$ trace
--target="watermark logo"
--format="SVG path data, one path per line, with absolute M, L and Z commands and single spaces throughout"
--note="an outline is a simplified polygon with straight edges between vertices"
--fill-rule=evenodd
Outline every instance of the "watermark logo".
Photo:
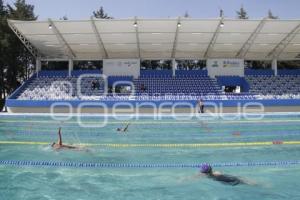
M 74 80 L 68 81 L 55 81 L 51 86 L 51 90 L 56 92 L 60 91 L 64 98 L 72 101 L 57 101 L 51 104 L 50 109 L 52 119 L 56 121 L 67 121 L 74 118 L 80 127 L 87 128 L 98 128 L 105 127 L 110 119 L 123 123 L 124 121 L 139 120 L 142 113 L 146 113 L 152 120 L 162 120 L 165 116 L 177 121 L 191 120 L 195 119 L 200 120 L 238 120 L 242 119 L 251 120 L 261 120 L 264 116 L 264 108 L 263 104 L 254 101 L 243 104 L 238 103 L 231 108 L 235 114 L 222 114 L 228 112 L 228 107 L 225 107 L 222 102 L 208 100 L 205 95 L 199 96 L 193 93 L 187 95 L 182 93 L 176 94 L 167 93 L 163 94 L 157 93 L 149 94 L 145 92 L 140 92 L 131 81 L 116 81 L 111 85 L 112 89 L 110 91 L 107 76 L 100 74 L 83 74 Z M 81 113 L 101 113 L 98 123 L 91 123 L 87 121 Z M 204 99 L 205 113 L 200 113 L 200 108 L 197 102 L 200 99 Z M 119 93 L 114 89 L 120 86 L 129 88 L 124 95 Z M 135 96 L 138 92 L 142 95 Z M 65 114 L 60 114 L 62 109 Z

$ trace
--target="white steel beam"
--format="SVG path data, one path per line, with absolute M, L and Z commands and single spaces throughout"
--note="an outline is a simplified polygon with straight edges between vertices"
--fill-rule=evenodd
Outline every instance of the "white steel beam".
M 48 21 L 52 28 L 51 29 L 56 36 L 59 42 L 63 47 L 65 52 L 67 53 L 68 57 L 72 59 L 76 58 L 76 56 L 72 49 L 71 49 L 69 45 L 64 38 L 55 25 L 51 19 L 49 17 Z
M 276 46 L 267 56 L 267 58 L 276 59 L 278 59 L 284 50 L 290 43 L 300 31 L 300 22 L 291 32 L 287 34 L 287 36 L 282 39 Z
M 138 57 L 141 58 L 140 42 L 139 35 L 138 25 L 137 21 L 137 17 L 135 17 L 134 20 L 134 24 L 136 36 L 137 48 L 138 53 Z
M 96 36 L 98 45 L 101 50 L 102 48 L 105 54 L 105 58 L 108 59 L 109 57 L 107 51 L 105 47 L 101 36 L 96 26 L 95 21 L 93 17 L 91 17 L 91 22 L 93 30 Z
M 222 24 L 224 19 L 222 18 L 224 17 L 221 17 L 216 29 L 210 42 L 205 52 L 204 57 L 205 58 L 211 57 L 210 56 L 211 52 L 215 44 L 220 31 L 222 27 L 221 28 L 221 24 Z
M 257 36 L 260 32 L 266 22 L 266 18 L 265 18 L 261 20 L 254 31 L 243 45 L 241 49 L 240 49 L 236 55 L 237 58 L 239 58 L 243 59 L 246 55 L 253 44 L 253 43 Z
M 176 24 L 176 30 L 174 39 L 172 52 L 171 57 L 171 58 L 175 58 L 177 45 L 178 43 L 178 35 L 180 27 L 180 23 L 181 19 L 179 16 Z
M 36 58 L 38 58 L 42 56 L 41 54 L 30 42 L 14 25 L 10 20 L 7 20 L 7 22 L 12 31 L 13 31 L 20 40 L 32 55 Z

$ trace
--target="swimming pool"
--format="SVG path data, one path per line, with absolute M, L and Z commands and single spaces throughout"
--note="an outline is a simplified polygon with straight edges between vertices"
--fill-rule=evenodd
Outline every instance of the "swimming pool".
M 267 114 L 261 119 L 247 119 L 233 115 L 229 118 L 203 116 L 198 118 L 175 120 L 167 115 L 158 120 L 148 116 L 141 116 L 137 119 L 126 119 L 118 120 L 109 117 L 106 126 L 100 127 L 104 116 L 81 116 L 81 121 L 86 127 L 79 126 L 77 117 L 62 122 L 45 115 L 0 115 L 0 199 L 132 199 L 276 199 L 300 199 L 299 183 L 300 175 L 300 114 Z M 194 178 L 198 171 L 197 166 L 202 163 L 210 163 L 219 171 L 257 182 L 256 186 L 240 185 L 232 187 L 207 179 Z M 57 140 L 57 128 L 62 125 L 63 142 L 73 144 L 84 144 L 89 151 L 55 151 L 51 149 L 49 144 Z M 116 131 L 118 127 L 124 126 L 130 120 L 129 131 L 124 134 Z

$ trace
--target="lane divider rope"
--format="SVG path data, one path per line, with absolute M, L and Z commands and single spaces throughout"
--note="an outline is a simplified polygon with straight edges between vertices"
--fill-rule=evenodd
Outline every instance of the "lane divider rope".
M 191 164 L 141 164 L 137 163 L 133 164 L 127 163 L 96 163 L 76 162 L 72 162 L 50 161 L 34 161 L 12 160 L 0 160 L 0 166 L 22 166 L 27 167 L 25 166 L 32 167 L 60 167 L 83 168 L 198 168 L 205 163 Z M 213 167 L 246 167 L 273 166 L 281 166 L 300 165 L 300 160 L 296 160 L 294 161 L 278 161 L 256 162 L 238 162 L 216 163 L 209 164 Z
M 138 147 L 155 148 L 159 147 L 160 148 L 191 148 L 212 147 L 227 147 L 258 146 L 283 145 L 299 145 L 300 141 L 287 141 L 275 140 L 277 141 L 257 142 L 239 142 L 217 143 L 191 143 L 175 144 L 177 143 L 171 144 L 136 144 L 106 143 L 101 144 L 93 143 L 86 143 L 74 144 L 72 145 L 81 146 L 87 146 L 85 147 L 92 146 L 104 147 L 115 148 L 133 148 Z M 0 144 L 13 145 L 48 145 L 51 143 L 47 142 L 46 142 L 24 141 L 0 141 Z
M 232 124 L 251 123 L 273 123 L 280 122 L 278 123 L 291 122 L 300 122 L 300 120 L 298 119 L 289 119 L 285 120 L 285 119 L 280 120 L 276 119 L 275 120 L 269 119 L 271 120 L 250 120 L 246 121 L 240 120 L 241 121 L 231 120 L 226 120 L 218 121 L 208 120 L 204 121 L 205 123 L 212 124 Z M 33 121 L 27 120 L 19 120 L 21 121 L 13 120 L 1 120 L 0 118 L 0 123 L 35 123 L 52 124 L 56 124 L 59 122 L 57 121 L 45 121 L 31 120 Z M 178 124 L 178 121 L 163 121 L 156 120 L 152 121 L 131 121 L 131 124 Z M 197 124 L 202 121 L 201 120 L 199 121 L 180 121 L 180 124 Z M 84 124 L 99 124 L 99 122 L 95 121 L 96 122 L 90 121 L 86 121 L 88 122 L 83 121 Z M 78 124 L 78 122 L 76 121 L 66 121 L 63 123 L 68 124 Z M 120 122 L 116 121 L 118 122 L 107 122 L 107 124 L 121 124 L 124 122 Z

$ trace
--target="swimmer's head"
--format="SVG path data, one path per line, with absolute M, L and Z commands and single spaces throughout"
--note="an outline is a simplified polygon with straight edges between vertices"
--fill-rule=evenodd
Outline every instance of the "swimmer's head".
M 212 167 L 208 164 L 203 164 L 200 169 L 200 172 L 206 174 L 211 174 L 212 172 Z
M 121 131 L 121 128 L 117 128 L 117 131 Z
M 54 147 L 55 143 L 54 141 L 51 145 L 51 147 Z

